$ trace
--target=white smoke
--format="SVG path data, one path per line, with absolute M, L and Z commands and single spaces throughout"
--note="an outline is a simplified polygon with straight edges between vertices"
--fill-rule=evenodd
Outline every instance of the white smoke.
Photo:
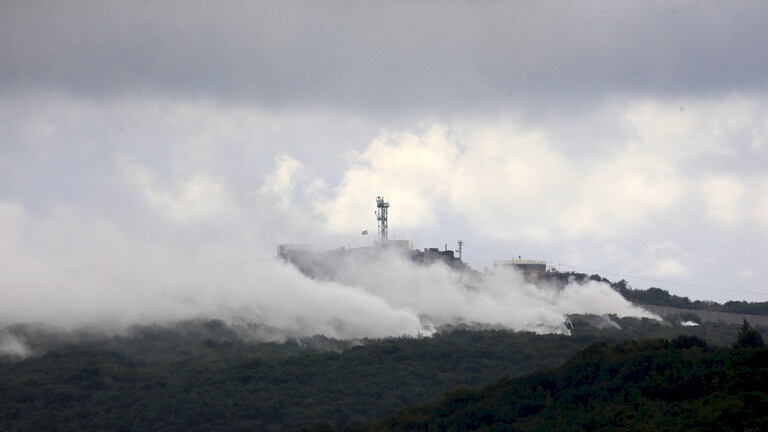
M 604 283 L 591 281 L 583 284 L 570 282 L 563 288 L 531 283 L 514 271 L 500 269 L 491 274 L 471 277 L 468 273 L 457 272 L 440 263 L 428 266 L 420 265 L 393 250 L 374 256 L 353 253 L 333 254 L 313 264 L 327 272 L 322 280 L 303 275 L 294 265 L 273 259 L 234 265 L 226 260 L 232 257 L 209 257 L 204 264 L 181 272 L 176 265 L 168 265 L 162 278 L 153 277 L 157 274 L 151 267 L 145 275 L 134 275 L 133 284 L 101 278 L 97 285 L 82 279 L 80 285 L 63 278 L 58 286 L 17 292 L 2 304 L 3 324 L 30 322 L 71 328 L 100 326 L 106 332 L 119 332 L 134 324 L 203 318 L 223 319 L 232 323 L 258 324 L 277 329 L 285 336 L 309 336 L 319 334 L 337 338 L 360 338 L 428 334 L 439 326 L 460 323 L 486 324 L 514 330 L 567 333 L 565 322 L 570 313 L 653 317 L 649 313 L 632 305 Z M 18 348 L 17 342 L 9 339 L 3 342 L 6 352 Z
M 594 281 L 582 283 L 570 281 L 563 287 L 526 280 L 521 274 L 511 269 L 499 268 L 490 274 L 473 276 L 469 273 L 454 271 L 439 262 L 429 266 L 416 264 L 393 249 L 373 256 L 357 253 L 331 254 L 326 262 L 315 263 L 326 269 L 332 269 L 332 277 L 346 286 L 359 287 L 395 309 L 417 312 L 422 328 L 432 328 L 447 324 L 466 323 L 487 324 L 515 330 L 567 333 L 565 322 L 569 314 L 615 314 L 621 317 L 627 316 L 657 318 L 652 314 L 631 304 L 606 283 Z
M 16 358 L 25 358 L 31 354 L 31 350 L 14 334 L 6 330 L 0 330 L 0 357 L 5 356 Z
M 1 285 L 3 300 L 0 304 L 0 328 L 17 323 L 32 323 L 68 330 L 97 328 L 108 334 L 120 333 L 136 324 L 152 324 L 193 319 L 221 319 L 232 324 L 249 324 L 276 329 L 275 337 L 310 336 L 318 334 L 343 339 L 428 334 L 443 325 L 470 323 L 543 333 L 568 333 L 565 323 L 569 314 L 607 314 L 653 317 L 649 313 L 630 304 L 606 284 L 592 281 L 583 284 L 572 282 L 560 287 L 531 283 L 514 271 L 500 269 L 484 276 L 454 271 L 442 264 L 420 265 L 392 250 L 376 254 L 344 252 L 316 254 L 312 270 L 322 277 L 308 277 L 295 266 L 277 259 L 258 259 L 235 248 L 218 245 L 196 248 L 194 253 L 156 243 L 153 248 L 118 237 L 105 226 L 99 240 L 91 247 L 75 249 L 71 257 L 56 253 L 57 261 L 45 256 L 24 257 L 24 263 L 35 263 L 34 267 L 13 266 L 14 255 L 6 254 L 5 281 Z M 22 341 L 6 338 L 1 341 L 3 351 L 24 354 Z

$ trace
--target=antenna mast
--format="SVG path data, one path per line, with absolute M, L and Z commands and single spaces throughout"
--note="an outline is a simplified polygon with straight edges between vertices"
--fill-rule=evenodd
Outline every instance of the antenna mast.
M 378 223 L 379 239 L 379 245 L 386 245 L 388 241 L 388 209 L 390 205 L 389 203 L 384 201 L 383 197 L 377 197 L 377 209 L 376 214 Z

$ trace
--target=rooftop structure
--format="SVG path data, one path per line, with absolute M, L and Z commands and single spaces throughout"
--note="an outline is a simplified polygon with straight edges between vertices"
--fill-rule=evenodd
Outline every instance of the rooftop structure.
M 277 246 L 277 255 L 281 258 L 298 266 L 301 271 L 313 277 L 327 278 L 336 271 L 328 265 L 336 260 L 348 257 L 366 257 L 372 259 L 376 259 L 391 251 L 397 251 L 414 262 L 425 265 L 431 265 L 439 261 L 456 270 L 471 271 L 470 267 L 461 260 L 463 241 L 459 239 L 458 248 L 458 255 L 445 244 L 444 251 L 434 248 L 414 249 L 410 241 L 401 239 L 389 240 L 388 235 L 388 210 L 391 205 L 380 196 L 376 198 L 377 209 L 375 213 L 378 223 L 378 231 L 376 245 L 372 247 L 361 247 L 357 248 L 345 247 L 330 251 L 316 253 L 311 245 L 303 244 L 282 244 Z M 367 229 L 362 233 L 367 236 Z
M 528 274 L 531 273 L 546 273 L 546 261 L 533 260 L 527 259 L 520 259 L 514 259 L 498 261 L 494 261 L 494 267 L 509 266 Z
M 312 245 L 306 244 L 281 244 L 277 246 L 277 255 L 282 257 L 294 255 L 298 253 L 302 253 L 311 252 L 313 249 Z

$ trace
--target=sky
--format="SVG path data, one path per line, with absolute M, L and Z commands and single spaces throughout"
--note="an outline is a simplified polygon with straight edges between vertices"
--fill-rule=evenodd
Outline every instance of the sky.
M 768 34 L 768 1 L 663 1 L 301 1 L 6 1 L 0 5 L 0 286 L 6 319 L 38 319 L 34 312 L 75 316 L 142 298 L 155 305 L 157 293 L 180 296 L 196 291 L 220 301 L 225 285 L 247 286 L 265 275 L 249 270 L 273 259 L 278 243 L 312 244 L 317 250 L 366 246 L 374 243 L 376 196 L 388 199 L 390 238 L 412 241 L 415 248 L 454 248 L 463 239 L 463 259 L 480 272 L 498 260 L 520 257 L 547 261 L 549 267 L 627 280 L 634 288 L 658 287 L 691 299 L 768 301 L 768 98 L 768 58 L 763 53 Z M 75 303 L 96 296 L 104 301 Z

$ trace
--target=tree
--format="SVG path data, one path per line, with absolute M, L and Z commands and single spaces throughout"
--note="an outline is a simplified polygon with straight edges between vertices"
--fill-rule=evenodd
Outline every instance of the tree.
M 748 321 L 744 318 L 741 328 L 733 348 L 760 348 L 765 347 L 765 344 L 761 334 L 756 330 L 751 327 Z

